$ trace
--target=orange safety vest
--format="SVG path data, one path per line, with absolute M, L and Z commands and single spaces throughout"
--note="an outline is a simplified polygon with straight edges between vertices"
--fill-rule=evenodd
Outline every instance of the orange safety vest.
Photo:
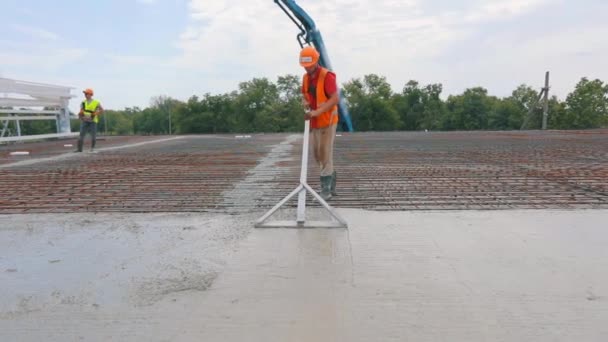
M 330 110 L 311 119 L 311 128 L 322 128 L 339 123 L 338 122 L 338 106 L 334 105 Z M 320 70 L 316 88 L 316 96 L 317 108 L 318 108 L 329 99 L 328 98 L 325 93 L 325 78 L 328 72 L 326 68 L 319 66 Z M 310 77 L 307 73 L 303 76 L 302 91 L 303 95 L 309 103 L 313 102 L 310 94 L 309 93 L 309 87 Z

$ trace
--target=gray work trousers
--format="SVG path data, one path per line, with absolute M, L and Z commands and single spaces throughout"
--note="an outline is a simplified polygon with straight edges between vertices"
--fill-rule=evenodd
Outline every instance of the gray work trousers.
M 86 135 L 87 131 L 90 132 L 91 136 L 91 149 L 95 148 L 96 141 L 97 125 L 98 124 L 92 121 L 81 121 L 80 130 L 80 136 L 78 142 L 78 150 L 82 152 L 84 141 L 84 139 Z

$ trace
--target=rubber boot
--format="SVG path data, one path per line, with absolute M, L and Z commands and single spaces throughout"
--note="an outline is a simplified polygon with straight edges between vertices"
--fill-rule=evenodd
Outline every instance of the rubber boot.
M 321 184 L 322 190 L 320 196 L 326 201 L 332 198 L 331 189 L 332 177 L 331 175 L 329 176 L 321 176 Z
M 335 170 L 332 175 L 331 182 L 330 191 L 332 196 L 337 196 L 336 187 L 337 178 L 337 174 Z

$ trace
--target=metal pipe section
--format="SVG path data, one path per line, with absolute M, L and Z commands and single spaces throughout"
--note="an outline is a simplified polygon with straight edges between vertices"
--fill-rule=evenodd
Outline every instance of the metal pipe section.
M 279 6 L 301 30 L 305 31 L 304 39 L 306 43 L 313 45 L 320 53 L 320 65 L 330 70 L 333 70 L 326 47 L 321 34 L 312 18 L 298 5 L 292 0 L 274 0 Z M 354 130 L 347 104 L 340 89 L 338 89 L 340 97 L 338 109 L 340 118 L 340 125 L 343 131 L 350 132 Z M 299 38 L 303 35 L 301 32 L 298 36 L 298 40 L 302 48 L 304 44 Z M 290 12 L 287 11 L 288 8 Z

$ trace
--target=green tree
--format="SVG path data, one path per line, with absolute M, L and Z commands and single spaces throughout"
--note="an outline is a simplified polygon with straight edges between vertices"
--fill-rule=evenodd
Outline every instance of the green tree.
M 100 118 L 100 123 L 98 129 L 99 133 L 106 133 L 110 135 L 128 135 L 134 133 L 133 128 L 133 121 L 129 114 L 125 111 L 109 110 L 105 110 Z M 107 123 L 107 129 L 105 128 Z
M 183 106 L 179 106 L 176 110 L 175 133 L 182 134 L 205 133 L 206 128 L 204 125 L 211 119 L 205 111 L 204 105 L 197 96 L 191 96 Z
M 495 130 L 506 130 L 519 129 L 521 124 L 518 120 L 522 117 L 523 110 L 520 103 L 511 97 L 501 99 L 497 99 L 492 110 L 489 115 L 488 128 Z
M 393 93 L 390 86 L 384 77 L 373 74 L 365 75 L 363 81 L 354 79 L 344 85 L 344 95 L 347 99 L 353 124 L 358 131 L 379 131 L 398 130 L 401 126 L 401 122 L 398 114 L 393 105 Z
M 360 79 L 356 78 L 351 80 L 345 84 L 343 94 L 345 97 L 351 116 L 351 120 L 358 131 L 367 131 L 372 129 L 373 125 L 371 115 L 367 112 L 366 105 L 366 96 L 363 83 Z
M 126 108 L 126 114 L 132 118 L 134 132 L 140 134 L 170 134 L 170 130 L 176 132 L 172 121 L 177 112 L 177 108 L 183 104 L 179 101 L 166 96 L 156 96 L 150 100 L 151 105 L 143 110 L 139 110 L 139 108 Z
M 579 129 L 605 127 L 608 123 L 608 85 L 597 79 L 590 81 L 586 78 L 582 78 L 576 86 L 574 91 L 567 96 L 565 103 L 565 115 L 560 119 L 563 120 L 557 124 L 561 127 Z
M 407 130 L 416 130 L 420 129 L 421 122 L 424 115 L 424 94 L 417 81 L 411 80 L 406 83 L 401 94 L 396 94 L 393 98 L 393 106 L 399 115 L 401 123 L 401 128 Z
M 453 96 L 449 96 L 447 102 L 448 114 L 444 120 L 443 128 L 449 130 L 479 130 L 488 128 L 489 118 L 497 98 L 488 96 L 485 88 L 477 87 L 468 89 L 461 95 Z
M 549 101 L 549 109 L 548 122 L 547 124 L 549 129 L 565 129 L 569 128 L 568 126 L 566 110 L 566 106 L 565 102 L 559 100 L 556 96 L 552 96 Z
M 168 134 L 168 118 L 162 112 L 159 108 L 152 107 L 148 107 L 143 110 L 135 115 L 133 123 L 134 129 L 136 133 L 145 134 Z
M 441 125 L 442 119 L 445 114 L 445 105 L 440 97 L 442 90 L 442 84 L 430 84 L 420 88 L 418 81 L 410 80 L 405 86 L 401 94 L 396 94 L 393 98 L 393 106 L 398 113 L 402 124 L 402 128 L 406 130 L 416 130 L 427 129 L 432 130 L 439 129 Z
M 421 123 L 421 129 L 435 130 L 440 129 L 443 116 L 445 115 L 446 109 L 445 104 L 440 97 L 443 89 L 442 84 L 428 84 L 423 90 L 423 106 L 424 108 Z
M 301 132 L 304 126 L 304 122 L 303 117 L 304 109 L 302 105 L 301 78 L 295 75 L 287 75 L 285 76 L 279 76 L 277 82 L 277 86 L 279 93 L 279 100 L 272 110 L 272 113 L 278 117 L 279 121 L 280 131 Z
M 55 121 L 51 119 L 52 120 L 26 120 L 20 121 L 20 129 L 22 135 L 29 135 L 46 134 L 57 133 L 57 126 Z
M 520 129 L 523 123 L 527 120 L 525 128 L 529 128 L 538 129 L 542 127 L 542 118 L 543 114 L 542 105 L 539 98 L 539 93 L 529 86 L 524 84 L 522 84 L 512 92 L 510 99 L 516 103 L 519 108 L 519 111 L 513 112 L 508 119 L 510 129 Z
M 385 77 L 373 74 L 347 81 L 342 92 L 349 107 L 354 127 L 357 131 L 414 130 L 438 130 L 519 129 L 531 109 L 532 113 L 527 127 L 533 128 L 540 127 L 542 118 L 542 107 L 535 103 L 538 98 L 537 91 L 524 84 L 518 86 L 509 97 L 499 99 L 488 94 L 486 89 L 479 87 L 467 89 L 462 94 L 449 96 L 446 102 L 441 99 L 442 84 L 421 85 L 415 80 L 408 81 L 400 93 L 393 93 Z M 128 107 L 123 110 L 105 110 L 105 120 L 101 120 L 99 130 L 104 133 L 106 121 L 108 134 L 162 134 L 175 133 L 182 134 L 248 132 L 272 132 L 301 131 L 304 125 L 301 98 L 301 77 L 294 75 L 278 76 L 275 84 L 265 78 L 256 78 L 239 84 L 238 89 L 229 93 L 214 95 L 207 93 L 201 97 L 193 96 L 184 103 L 166 96 L 153 97 L 148 108 Z M 554 96 L 549 101 L 549 127 L 556 129 L 604 127 L 608 125 L 608 85 L 598 80 L 590 81 L 584 77 L 563 103 Z M 43 122 L 23 122 L 24 134 L 37 134 L 41 132 L 53 132 L 55 128 L 53 121 Z M 79 131 L 79 120 L 72 120 L 72 131 Z
M 236 127 L 239 132 L 274 132 L 278 131 L 279 125 L 277 118 L 272 115 L 270 109 L 275 105 L 279 97 L 279 90 L 277 86 L 266 78 L 254 78 L 253 80 L 245 82 L 239 83 L 239 92 L 235 100 L 235 109 L 238 114 Z
M 166 133 L 171 134 L 174 132 L 173 124 L 172 120 L 176 113 L 176 108 L 182 104 L 181 102 L 168 96 L 162 95 L 160 96 L 156 96 L 151 99 L 151 106 L 149 107 L 156 109 L 161 118 L 162 122 L 159 124 L 162 126 L 166 125 Z M 160 132 L 165 132 L 163 128 Z

